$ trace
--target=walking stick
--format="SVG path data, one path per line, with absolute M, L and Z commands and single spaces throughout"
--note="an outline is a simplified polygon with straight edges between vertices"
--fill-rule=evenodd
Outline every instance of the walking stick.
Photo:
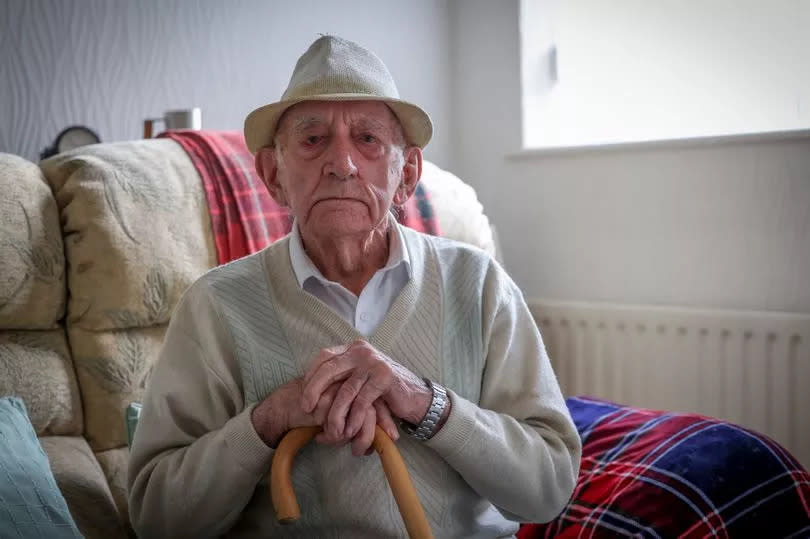
M 409 535 L 413 539 L 432 539 L 433 536 L 423 509 L 400 453 L 391 438 L 377 425 L 373 445 L 381 460 L 384 471 Z M 291 475 L 292 464 L 297 452 L 313 438 L 320 431 L 320 427 L 303 427 L 292 429 L 280 442 L 273 457 L 270 476 L 271 495 L 279 523 L 288 524 L 297 521 L 300 516 L 300 509 L 292 486 Z

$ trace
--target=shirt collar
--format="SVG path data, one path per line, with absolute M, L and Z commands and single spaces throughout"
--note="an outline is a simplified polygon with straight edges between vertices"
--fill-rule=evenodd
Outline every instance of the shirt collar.
M 310 259 L 303 247 L 302 239 L 298 227 L 297 220 L 294 220 L 289 241 L 289 252 L 293 270 L 299 285 L 303 288 L 305 283 L 312 277 L 325 284 L 337 284 L 325 277 Z M 411 264 L 406 244 L 399 224 L 394 220 L 389 237 L 389 258 L 386 264 L 380 271 L 388 272 L 404 264 L 409 280 L 412 276 Z

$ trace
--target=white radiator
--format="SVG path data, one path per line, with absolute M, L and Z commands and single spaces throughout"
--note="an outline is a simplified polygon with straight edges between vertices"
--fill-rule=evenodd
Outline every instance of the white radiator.
M 535 300 L 529 304 L 539 326 L 561 386 L 566 395 L 588 395 L 642 407 L 699 413 L 727 420 L 766 434 L 785 446 L 806 468 L 810 469 L 810 314 L 798 314 L 746 311 L 721 311 Z

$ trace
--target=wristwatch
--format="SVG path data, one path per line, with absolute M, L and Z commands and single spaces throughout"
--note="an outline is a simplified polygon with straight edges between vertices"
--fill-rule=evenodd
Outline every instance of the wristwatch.
M 448 400 L 446 391 L 444 387 L 426 378 L 425 381 L 432 389 L 432 402 L 425 416 L 418 425 L 404 421 L 400 422 L 404 432 L 419 441 L 425 441 L 431 438 L 438 430 L 438 423 L 447 405 Z

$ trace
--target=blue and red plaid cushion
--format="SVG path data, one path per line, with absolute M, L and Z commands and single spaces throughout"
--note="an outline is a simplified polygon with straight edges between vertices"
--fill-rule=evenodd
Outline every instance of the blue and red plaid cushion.
M 523 539 L 545 537 L 760 537 L 765 538 L 810 537 L 810 474 L 781 446 L 765 436 L 726 422 L 698 415 L 645 410 L 592 399 L 568 398 L 567 403 L 583 442 L 583 456 L 580 474 L 572 499 L 561 515 L 549 524 L 525 524 L 517 536 Z

